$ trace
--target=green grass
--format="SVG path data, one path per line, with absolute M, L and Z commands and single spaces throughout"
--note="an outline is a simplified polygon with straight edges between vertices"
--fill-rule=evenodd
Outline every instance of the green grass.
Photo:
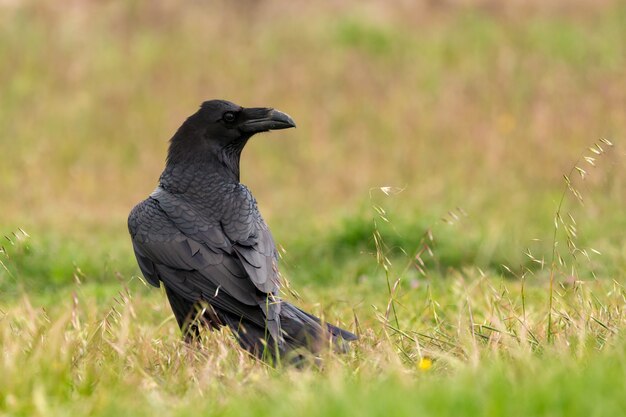
M 623 414 L 626 373 L 626 250 L 624 115 L 626 14 L 623 2 L 557 1 L 554 9 L 540 2 L 435 6 L 349 2 L 342 6 L 296 2 L 287 6 L 268 1 L 175 7 L 164 2 L 84 3 L 71 8 L 26 1 L 0 7 L 0 106 L 0 234 L 7 236 L 0 245 L 0 416 L 112 415 L 218 415 L 231 416 L 282 415 L 617 416 Z M 287 299 L 362 336 L 347 356 L 325 352 L 321 367 L 272 369 L 244 355 L 228 331 L 207 334 L 201 346 L 184 346 L 162 292 L 141 283 L 124 221 L 131 207 L 151 192 L 162 169 L 168 137 L 203 99 L 228 98 L 245 105 L 272 105 L 294 116 L 299 129 L 254 138 L 244 153 L 242 180 L 252 189 L 280 247 Z M 569 175 L 573 191 L 568 191 L 563 175 Z M 602 156 L 587 148 L 602 145 Z M 594 166 L 580 156 L 595 157 Z M 573 166 L 586 170 L 583 179 Z
M 243 354 L 227 332 L 209 334 L 201 346 L 187 347 L 181 341 L 162 295 L 155 291 L 124 290 L 107 301 L 96 303 L 98 286 L 79 285 L 57 293 L 45 310 L 24 296 L 2 312 L 3 379 L 0 383 L 3 410 L 10 415 L 63 415 L 69 414 L 112 415 L 130 409 L 136 416 L 158 412 L 167 415 L 198 413 L 213 415 L 291 415 L 296 408 L 303 415 L 343 415 L 350 410 L 363 415 L 460 415 L 617 415 L 624 406 L 623 379 L 626 363 L 623 337 L 616 335 L 624 324 L 624 288 L 616 283 L 598 281 L 580 282 L 560 288 L 555 298 L 555 322 L 553 342 L 546 341 L 547 287 L 535 280 L 527 280 L 523 302 L 520 283 L 480 277 L 475 271 L 466 271 L 444 280 L 418 280 L 419 285 L 406 286 L 394 296 L 399 320 L 384 317 L 389 296 L 379 291 L 365 291 L 366 286 L 341 285 L 316 295 L 336 302 L 323 308 L 329 318 L 358 316 L 361 339 L 348 355 L 325 354 L 323 367 L 301 370 L 268 368 Z M 434 365 L 424 371 L 418 366 L 420 357 L 432 358 Z M 319 313 L 320 307 L 304 300 L 300 303 Z M 356 298 L 363 299 L 361 305 L 351 306 Z

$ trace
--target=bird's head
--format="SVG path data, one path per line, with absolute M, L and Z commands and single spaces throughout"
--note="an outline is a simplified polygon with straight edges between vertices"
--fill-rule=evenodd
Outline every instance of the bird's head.
M 264 132 L 295 127 L 295 123 L 291 117 L 286 114 L 272 108 L 264 107 L 254 107 L 246 108 L 224 100 L 211 100 L 203 102 L 198 111 L 187 119 L 172 138 L 168 154 L 168 165 L 174 163 L 188 163 L 205 159 L 210 161 L 214 158 L 236 172 L 239 177 L 239 159 L 242 149 L 253 134 Z

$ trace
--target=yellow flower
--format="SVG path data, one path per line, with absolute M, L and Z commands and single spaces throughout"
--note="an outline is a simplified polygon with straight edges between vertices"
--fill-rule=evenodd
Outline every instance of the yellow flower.
M 431 358 L 427 357 L 421 357 L 417 365 L 418 369 L 422 371 L 428 371 L 432 366 L 433 362 Z

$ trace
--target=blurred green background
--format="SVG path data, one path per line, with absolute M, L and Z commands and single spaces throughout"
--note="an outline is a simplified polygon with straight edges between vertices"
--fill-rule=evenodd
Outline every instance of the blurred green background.
M 30 236 L 27 244 L 4 243 L 11 260 L 4 261 L 17 282 L 0 269 L 2 292 L 24 287 L 38 288 L 71 282 L 78 268 L 87 281 L 108 282 L 116 271 L 127 277 L 137 273 L 126 230 L 126 217 L 131 207 L 151 192 L 162 169 L 169 137 L 204 99 L 225 98 L 247 106 L 268 105 L 290 113 L 299 124 L 296 130 L 257 137 L 245 148 L 241 180 L 251 188 L 277 240 L 285 249 L 285 267 L 295 281 L 314 283 L 340 279 L 355 282 L 372 268 L 374 206 L 385 208 L 390 224 L 378 223 L 391 248 L 414 252 L 427 229 L 433 229 L 437 250 L 433 253 L 438 272 L 471 264 L 505 274 L 502 263 L 514 269 L 538 264 L 524 254 L 529 247 L 538 259 L 550 253 L 554 215 L 565 186 L 562 178 L 578 163 L 590 174 L 577 182 L 586 204 L 572 204 L 581 243 L 610 255 L 593 266 L 605 272 L 623 268 L 626 257 L 624 204 L 626 193 L 622 139 L 626 130 L 626 6 L 620 1 L 529 1 L 364 2 L 244 1 L 238 2 L 108 1 L 36 2 L 13 0 L 0 3 L 0 109 L 0 228 L 7 237 L 22 227 Z M 592 168 L 579 158 L 602 137 L 618 144 Z M 460 209 L 461 216 L 450 225 L 439 221 Z M 395 187 L 388 197 L 378 187 Z

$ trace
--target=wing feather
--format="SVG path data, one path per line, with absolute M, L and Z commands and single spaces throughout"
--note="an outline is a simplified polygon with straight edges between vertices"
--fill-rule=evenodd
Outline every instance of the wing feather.
M 192 302 L 203 300 L 230 313 L 239 315 L 255 323 L 261 321 L 261 325 L 266 325 L 275 340 L 280 340 L 280 301 L 277 297 L 279 284 L 273 240 L 257 209 L 255 202 L 247 190 L 238 199 L 236 195 L 230 200 L 232 209 L 219 221 L 203 212 L 195 205 L 158 187 L 151 196 L 132 211 L 129 220 L 129 226 L 137 259 L 142 272 L 151 285 L 158 286 L 160 280 L 178 294 Z

